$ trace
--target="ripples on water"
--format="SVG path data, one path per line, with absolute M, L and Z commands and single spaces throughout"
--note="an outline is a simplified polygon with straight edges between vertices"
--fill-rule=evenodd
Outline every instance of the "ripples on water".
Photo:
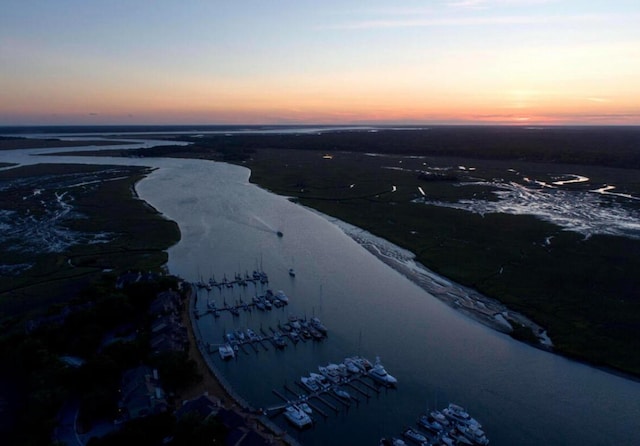
M 582 234 L 586 237 L 599 234 L 619 236 L 640 239 L 640 211 L 636 208 L 626 206 L 620 202 L 618 198 L 606 195 L 603 190 L 588 191 L 562 190 L 542 182 L 525 179 L 529 185 L 513 182 L 498 182 L 500 181 L 464 183 L 460 186 L 487 186 L 499 189 L 493 192 L 498 199 L 494 201 L 480 200 L 463 200 L 453 203 L 439 201 L 419 200 L 427 204 L 463 210 L 479 214 L 496 213 L 503 213 L 515 215 L 533 215 L 545 221 L 558 225 L 564 229 Z M 561 185 L 579 181 L 577 180 L 553 183 Z M 630 200 L 635 197 L 622 197 Z M 582 183 L 582 177 L 578 177 Z

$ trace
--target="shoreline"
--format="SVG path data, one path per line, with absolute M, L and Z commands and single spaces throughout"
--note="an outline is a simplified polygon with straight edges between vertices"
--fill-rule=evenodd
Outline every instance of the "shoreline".
M 219 371 L 209 356 L 208 345 L 203 343 L 201 334 L 194 315 L 197 298 L 197 290 L 193 284 L 189 284 L 190 290 L 187 298 L 187 302 L 182 311 L 182 321 L 187 329 L 189 341 L 189 358 L 196 362 L 198 370 L 202 375 L 202 380 L 198 383 L 185 390 L 178 395 L 178 402 L 194 398 L 205 393 L 218 399 L 220 406 L 226 409 L 236 411 L 247 423 L 247 428 L 255 432 L 267 440 L 271 444 L 279 446 L 301 446 L 298 442 L 290 436 L 287 432 L 276 425 L 266 416 L 258 413 L 245 399 L 238 394 Z
M 474 290 L 459 284 L 437 274 L 415 260 L 415 254 L 367 231 L 344 221 L 326 214 L 307 206 L 302 206 L 320 216 L 338 227 L 348 236 L 384 263 L 401 274 L 424 290 L 430 295 L 472 319 L 488 327 L 503 333 L 511 335 L 514 331 L 513 323 L 531 330 L 538 340 L 537 344 L 529 343 L 527 344 L 549 351 L 553 351 L 553 342 L 548 336 L 545 329 L 522 314 L 510 310 L 507 306 L 492 298 L 485 296 Z

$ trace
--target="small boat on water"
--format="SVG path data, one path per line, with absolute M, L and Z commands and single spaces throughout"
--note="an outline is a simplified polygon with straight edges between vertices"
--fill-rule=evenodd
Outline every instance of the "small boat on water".
M 313 328 L 320 332 L 321 334 L 326 335 L 328 331 L 326 327 L 322 323 L 319 318 L 315 317 L 312 317 L 309 321 L 309 322 Z
M 402 439 L 394 438 L 389 439 L 387 438 L 382 438 L 379 443 L 379 446 L 406 446 L 406 441 L 405 443 Z
M 319 366 L 318 368 L 321 374 L 329 381 L 335 383 L 339 383 L 343 381 L 347 374 L 346 367 L 342 364 L 335 364 L 331 363 L 326 366 Z
M 482 427 L 480 423 L 469 415 L 467 411 L 462 407 L 454 403 L 450 403 L 447 407 L 442 410 L 442 414 L 455 423 L 465 426 L 473 426 L 478 429 L 481 429 Z
M 314 379 L 316 380 L 316 381 L 319 385 L 321 389 L 326 389 L 330 387 L 330 383 L 327 380 L 323 375 L 311 372 L 309 376 Z
M 279 290 L 275 293 L 274 297 L 283 303 L 287 304 L 289 301 L 289 299 L 284 292 L 285 291 Z
M 449 422 L 448 418 L 443 415 L 440 411 L 436 410 L 432 410 L 429 415 L 432 418 L 440 424 L 445 428 L 449 427 L 451 423 Z
M 485 446 L 489 444 L 489 440 L 483 430 L 474 426 L 470 426 L 458 425 L 457 429 L 459 433 L 471 441 L 472 444 L 476 444 L 478 445 Z
M 434 433 L 438 433 L 444 431 L 444 425 L 439 422 L 434 418 L 429 415 L 423 414 L 418 417 L 417 423 L 421 426 Z
M 220 356 L 222 360 L 230 359 L 235 357 L 235 353 L 233 348 L 232 348 L 230 344 L 225 344 L 221 346 L 220 346 L 218 350 Z
M 283 237 L 283 233 L 281 231 L 277 231 L 276 233 L 278 237 Z
M 275 334 L 273 337 L 273 341 L 276 347 L 276 348 L 281 349 L 285 348 L 287 344 L 284 338 L 279 334 Z
M 373 379 L 381 383 L 386 386 L 393 387 L 397 384 L 397 379 L 391 375 L 387 373 L 378 356 L 374 365 L 369 372 L 369 376 Z
M 296 274 L 293 268 L 290 268 L 288 272 L 291 277 L 295 277 Z
M 318 392 L 320 389 L 320 385 L 316 379 L 312 377 L 301 377 L 301 384 L 311 392 Z
M 310 407 L 308 403 L 304 402 L 298 404 L 298 407 L 308 414 L 311 415 L 313 412 L 312 408 Z
M 346 391 L 336 387 L 333 390 L 336 395 L 341 398 L 348 401 L 352 398 L 350 394 Z
M 428 444 L 428 440 L 426 436 L 416 429 L 409 427 L 410 428 L 406 428 L 403 432 L 403 436 L 412 441 L 421 445 L 423 445 Z
M 303 410 L 299 407 L 295 405 L 289 406 L 285 409 L 284 414 L 288 421 L 293 425 L 300 429 L 311 426 L 312 424 L 312 420 L 310 416 Z

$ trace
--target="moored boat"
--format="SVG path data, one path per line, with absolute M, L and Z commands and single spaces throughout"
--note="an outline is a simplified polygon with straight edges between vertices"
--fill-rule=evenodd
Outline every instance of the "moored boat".
M 299 407 L 295 405 L 289 406 L 285 409 L 284 414 L 288 421 L 295 426 L 300 429 L 311 426 L 312 424 L 312 420 L 310 416 L 303 410 Z
M 375 380 L 387 386 L 394 387 L 397 383 L 397 379 L 388 373 L 385 369 L 381 362 L 378 356 L 374 365 L 369 372 L 369 376 Z
M 468 426 L 473 426 L 476 428 L 481 429 L 481 424 L 476 420 L 470 416 L 466 410 L 462 407 L 454 403 L 450 403 L 447 407 L 442 410 L 442 414 L 452 421 L 458 424 Z
M 406 428 L 403 432 L 403 436 L 405 436 L 405 437 L 413 442 L 423 445 L 428 444 L 428 440 L 426 436 L 422 433 L 416 429 L 409 427 L 410 428 Z
M 351 400 L 351 395 L 346 391 L 336 387 L 333 390 L 336 395 L 341 398 L 345 400 Z
M 423 414 L 418 417 L 417 423 L 421 426 L 432 432 L 437 433 L 444 431 L 444 426 L 434 418 L 431 415 Z
M 224 344 L 224 345 L 218 347 L 219 354 L 222 360 L 230 359 L 236 356 L 234 350 L 230 344 Z

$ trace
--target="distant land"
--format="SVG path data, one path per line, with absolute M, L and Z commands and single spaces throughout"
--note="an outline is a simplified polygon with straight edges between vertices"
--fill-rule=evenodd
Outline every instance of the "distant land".
M 315 127 L 286 128 L 265 134 L 247 132 L 265 128 L 235 127 L 215 128 L 214 133 L 170 137 L 194 144 L 187 146 L 166 146 L 135 150 L 110 150 L 107 154 L 123 156 L 182 157 L 218 160 L 240 164 L 252 169 L 251 181 L 272 191 L 367 230 L 415 253 L 418 261 L 446 277 L 496 299 L 528 317 L 548 332 L 556 352 L 595 364 L 640 376 L 640 359 L 634 354 L 640 346 L 640 280 L 635 273 L 640 267 L 640 239 L 637 232 L 623 236 L 626 221 L 636 221 L 640 207 L 640 127 L 544 127 L 442 126 L 419 128 L 327 128 L 324 132 Z M 503 194 L 517 194 L 526 189 L 545 200 L 566 197 L 568 201 L 547 202 L 543 213 L 554 207 L 569 209 L 579 205 L 579 213 L 598 215 L 598 228 L 619 228 L 621 232 L 602 230 L 582 232 L 561 225 L 580 225 L 580 217 L 548 214 L 544 219 L 532 212 L 470 211 L 460 203 L 496 203 Z M 539 335 L 515 324 L 512 336 L 536 344 Z M 539 206 L 536 202 L 517 206 Z
M 594 205 L 580 212 L 604 214 L 601 226 L 607 227 L 606 215 L 622 215 L 617 221 L 634 220 L 640 211 L 640 184 L 640 126 L 579 127 L 447 126 L 404 127 L 300 126 L 79 126 L 75 127 L 31 127 L 0 129 L 0 133 L 49 135 L 72 131 L 87 135 L 108 133 L 110 138 L 125 138 L 133 132 L 150 132 L 155 137 L 191 142 L 189 146 L 163 146 L 131 150 L 95 150 L 92 154 L 117 156 L 186 157 L 238 163 L 252 169 L 251 182 L 369 231 L 415 253 L 417 261 L 448 278 L 498 300 L 526 316 L 548 331 L 556 352 L 599 365 L 640 376 L 640 359 L 634 354 L 640 341 L 640 280 L 634 272 L 640 268 L 640 239 L 613 233 L 580 233 L 561 226 L 563 216 L 542 218 L 522 210 L 518 215 L 495 211 L 470 211 L 459 204 L 467 202 L 495 203 L 511 184 L 541 192 L 565 193 L 574 198 L 570 207 L 589 199 L 597 199 Z M 537 344 L 539 334 L 514 324 L 513 337 Z M 582 175 L 588 180 L 552 188 L 544 186 L 559 180 L 569 180 Z M 589 192 L 615 186 L 615 193 L 606 196 Z

